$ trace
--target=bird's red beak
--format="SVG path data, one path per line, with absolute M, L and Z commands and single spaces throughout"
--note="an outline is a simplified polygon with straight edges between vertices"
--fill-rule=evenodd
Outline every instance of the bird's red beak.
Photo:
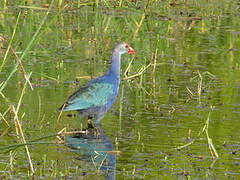
M 128 50 L 128 54 L 135 54 L 136 52 L 133 48 L 129 46 Z

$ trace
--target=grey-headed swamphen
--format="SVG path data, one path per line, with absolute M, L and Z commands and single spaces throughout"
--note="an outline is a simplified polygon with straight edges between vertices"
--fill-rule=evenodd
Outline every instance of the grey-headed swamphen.
M 108 111 L 115 101 L 118 94 L 119 87 L 120 81 L 120 75 L 121 55 L 126 53 L 131 54 L 135 54 L 135 50 L 126 43 L 119 43 L 114 49 L 112 53 L 111 61 L 111 65 L 107 73 L 97 78 L 90 81 L 84 86 L 80 87 L 80 89 L 73 93 L 63 105 L 59 109 L 62 111 L 70 111 L 75 110 L 85 117 L 89 119 L 94 119 L 96 123 L 99 123 L 102 118 L 103 118 L 104 114 Z

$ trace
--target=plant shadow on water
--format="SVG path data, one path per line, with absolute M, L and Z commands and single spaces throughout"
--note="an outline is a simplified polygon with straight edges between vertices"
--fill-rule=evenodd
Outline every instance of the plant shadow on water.
M 72 152 L 76 153 L 80 157 L 76 157 L 76 159 L 87 162 L 92 163 L 97 170 L 104 174 L 106 180 L 115 180 L 116 172 L 116 153 L 118 153 L 118 151 L 114 151 L 114 147 L 111 141 L 104 131 L 100 125 L 93 127 L 92 122 L 88 123 L 88 127 L 80 133 L 76 131 L 78 133 L 74 133 L 74 135 L 59 136 L 59 138 L 63 140 L 66 145 L 66 146 L 70 148 Z M 88 175 L 88 173 L 85 174 Z

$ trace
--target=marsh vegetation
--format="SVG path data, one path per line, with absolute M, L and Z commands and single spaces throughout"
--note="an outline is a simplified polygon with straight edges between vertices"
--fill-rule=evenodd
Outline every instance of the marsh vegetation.
M 122 81 L 117 102 L 102 121 L 102 127 L 114 146 L 114 152 L 120 152 L 116 157 L 116 179 L 173 179 L 198 178 L 221 179 L 225 178 L 236 179 L 240 174 L 239 146 L 240 90 L 240 5 L 238 0 L 229 0 L 207 1 L 203 0 L 155 1 L 122 0 L 114 1 L 103 0 L 85 1 L 73 1 L 55 0 L 49 1 L 15 0 L 1 0 L 0 5 L 0 123 L 0 179 L 25 179 L 30 177 L 50 179 L 100 179 L 105 177 L 99 168 L 102 164 L 84 160 L 81 156 L 56 138 L 59 131 L 65 128 L 70 131 L 75 128 L 84 126 L 84 122 L 77 117 L 64 112 L 60 118 L 57 108 L 65 101 L 66 97 L 91 78 L 101 75 L 108 69 L 110 52 L 117 42 L 127 41 L 137 52 L 134 57 L 126 55 L 122 61 Z

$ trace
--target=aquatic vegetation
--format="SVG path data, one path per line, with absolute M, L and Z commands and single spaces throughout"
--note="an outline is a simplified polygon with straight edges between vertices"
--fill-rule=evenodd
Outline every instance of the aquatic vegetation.
M 112 144 L 113 152 L 122 152 L 116 158 L 116 179 L 137 178 L 141 179 L 160 178 L 212 178 L 223 179 L 227 177 L 233 179 L 239 176 L 238 160 L 239 142 L 238 128 L 239 124 L 239 49 L 240 45 L 239 30 L 239 2 L 234 0 L 226 1 L 159 1 L 151 0 L 145 1 L 129 0 L 109 1 L 105 0 L 85 1 L 40 1 L 2 0 L 0 4 L 1 11 L 0 20 L 0 134 L 1 179 L 25 179 L 30 177 L 55 179 L 68 178 L 76 179 L 80 177 L 93 178 L 105 178 L 104 172 L 99 170 L 108 160 L 103 158 L 99 166 L 93 161 L 84 161 L 84 156 L 79 154 L 77 149 L 70 149 L 64 140 L 62 145 L 56 137 L 63 136 L 65 131 L 59 132 L 61 130 L 73 131 L 78 128 L 82 132 L 85 122 L 77 119 L 80 117 L 70 114 L 64 114 L 60 120 L 57 108 L 69 94 L 73 92 L 81 85 L 107 71 L 111 49 L 118 42 L 130 42 L 137 52 L 136 57 L 127 56 L 123 57 L 121 85 L 117 102 L 103 120 L 104 133 Z

